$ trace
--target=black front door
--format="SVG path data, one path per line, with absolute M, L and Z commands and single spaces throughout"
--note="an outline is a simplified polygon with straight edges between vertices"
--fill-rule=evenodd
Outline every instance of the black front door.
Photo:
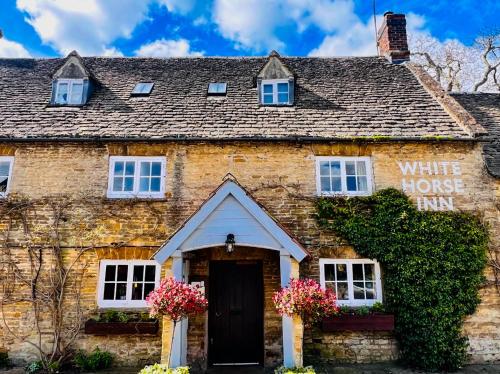
M 209 363 L 214 364 L 262 364 L 263 360 L 263 287 L 262 266 L 260 262 L 214 261 L 210 263 L 209 298 Z

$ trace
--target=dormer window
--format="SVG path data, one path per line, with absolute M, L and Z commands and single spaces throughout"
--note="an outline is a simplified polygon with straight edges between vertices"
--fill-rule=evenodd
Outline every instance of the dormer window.
M 56 90 L 54 103 L 60 105 L 79 105 L 83 104 L 83 88 L 84 86 L 83 79 L 57 79 Z
M 290 104 L 290 97 L 289 80 L 263 80 L 261 84 L 262 90 L 262 95 L 261 93 L 262 100 L 262 104 L 267 105 L 286 105 Z

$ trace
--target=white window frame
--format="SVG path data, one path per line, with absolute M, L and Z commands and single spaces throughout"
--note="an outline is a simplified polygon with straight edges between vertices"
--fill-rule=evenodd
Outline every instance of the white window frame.
M 58 79 L 56 85 L 55 95 L 54 102 L 57 105 L 80 105 L 82 104 L 84 100 L 83 101 L 84 80 L 82 79 Z M 68 102 L 66 103 L 61 103 L 57 102 L 59 87 L 60 84 L 67 84 L 68 86 Z M 82 96 L 79 103 L 72 103 L 70 102 L 72 95 L 73 84 L 81 84 L 82 86 Z
M 337 305 L 345 305 L 354 307 L 363 306 L 370 306 L 378 302 L 382 302 L 383 297 L 382 294 L 382 287 L 380 265 L 376 260 L 364 259 L 319 259 L 320 275 L 320 283 L 322 288 L 326 290 L 325 272 L 324 268 L 326 264 L 347 264 L 347 281 L 349 288 L 349 300 L 337 300 Z M 375 276 L 375 281 L 376 298 L 371 300 L 361 299 L 354 299 L 353 275 L 352 266 L 354 264 L 374 264 Z
M 5 197 L 9 194 L 10 190 L 12 175 L 13 166 L 14 162 L 14 157 L 12 156 L 0 156 L 0 162 L 9 162 L 9 167 L 7 184 L 5 192 L 0 192 L 0 198 L 4 198 Z
M 151 260 L 101 260 L 100 264 L 98 284 L 98 292 L 97 299 L 98 307 L 103 308 L 146 308 L 147 304 L 145 300 L 132 300 L 133 273 L 134 265 L 152 265 L 156 266 L 155 275 L 155 289 L 159 286 L 161 273 L 161 266 L 158 262 Z M 126 300 L 104 300 L 104 291 L 106 267 L 109 265 L 128 265 Z
M 262 80 L 261 83 L 261 104 L 264 105 L 289 105 L 291 101 L 290 98 L 290 81 L 287 79 L 275 79 L 271 80 Z M 278 102 L 278 84 L 280 83 L 287 83 L 288 89 L 288 101 L 284 103 L 282 103 Z M 264 100 L 264 85 L 272 85 L 273 87 L 273 102 L 271 103 L 265 103 Z
M 373 172 L 371 158 L 367 156 L 354 157 L 338 156 L 316 156 L 316 178 L 317 196 L 324 196 L 343 195 L 352 196 L 368 196 L 372 194 L 374 189 L 373 176 Z M 320 161 L 336 161 L 340 162 L 341 168 L 341 191 L 322 191 L 321 188 Z M 345 162 L 347 161 L 365 161 L 366 165 L 367 191 L 347 191 L 347 182 Z
M 108 183 L 107 198 L 164 198 L 165 194 L 166 162 L 166 157 L 162 156 L 155 157 L 141 156 L 110 156 L 109 160 Z M 140 170 L 140 162 L 161 162 L 160 191 L 158 192 L 139 192 Z M 135 162 L 134 177 L 134 184 L 133 191 L 113 191 L 113 183 L 115 164 L 117 162 L 131 162 Z

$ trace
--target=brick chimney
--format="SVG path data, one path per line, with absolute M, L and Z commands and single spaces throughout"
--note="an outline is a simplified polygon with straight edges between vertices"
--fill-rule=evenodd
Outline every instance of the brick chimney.
M 408 47 L 406 29 L 406 20 L 404 14 L 395 14 L 392 12 L 385 12 L 383 23 L 378 31 L 377 39 L 378 43 L 379 55 L 385 57 L 393 63 L 401 63 L 410 60 L 410 52 Z

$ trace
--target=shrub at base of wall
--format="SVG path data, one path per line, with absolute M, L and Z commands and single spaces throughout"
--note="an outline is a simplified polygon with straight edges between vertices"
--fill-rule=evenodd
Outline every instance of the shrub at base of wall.
M 478 290 L 484 281 L 483 273 L 486 263 L 488 237 L 487 230 L 479 218 L 467 213 L 449 212 L 419 212 L 406 195 L 394 189 L 384 189 L 369 197 L 351 198 L 320 198 L 317 203 L 318 221 L 323 228 L 332 230 L 348 241 L 361 256 L 377 259 L 381 264 L 384 274 L 384 287 L 387 310 L 395 314 L 395 332 L 400 344 L 402 361 L 407 365 L 427 370 L 455 370 L 466 362 L 467 339 L 462 333 L 462 324 L 465 317 L 473 313 L 479 302 Z

